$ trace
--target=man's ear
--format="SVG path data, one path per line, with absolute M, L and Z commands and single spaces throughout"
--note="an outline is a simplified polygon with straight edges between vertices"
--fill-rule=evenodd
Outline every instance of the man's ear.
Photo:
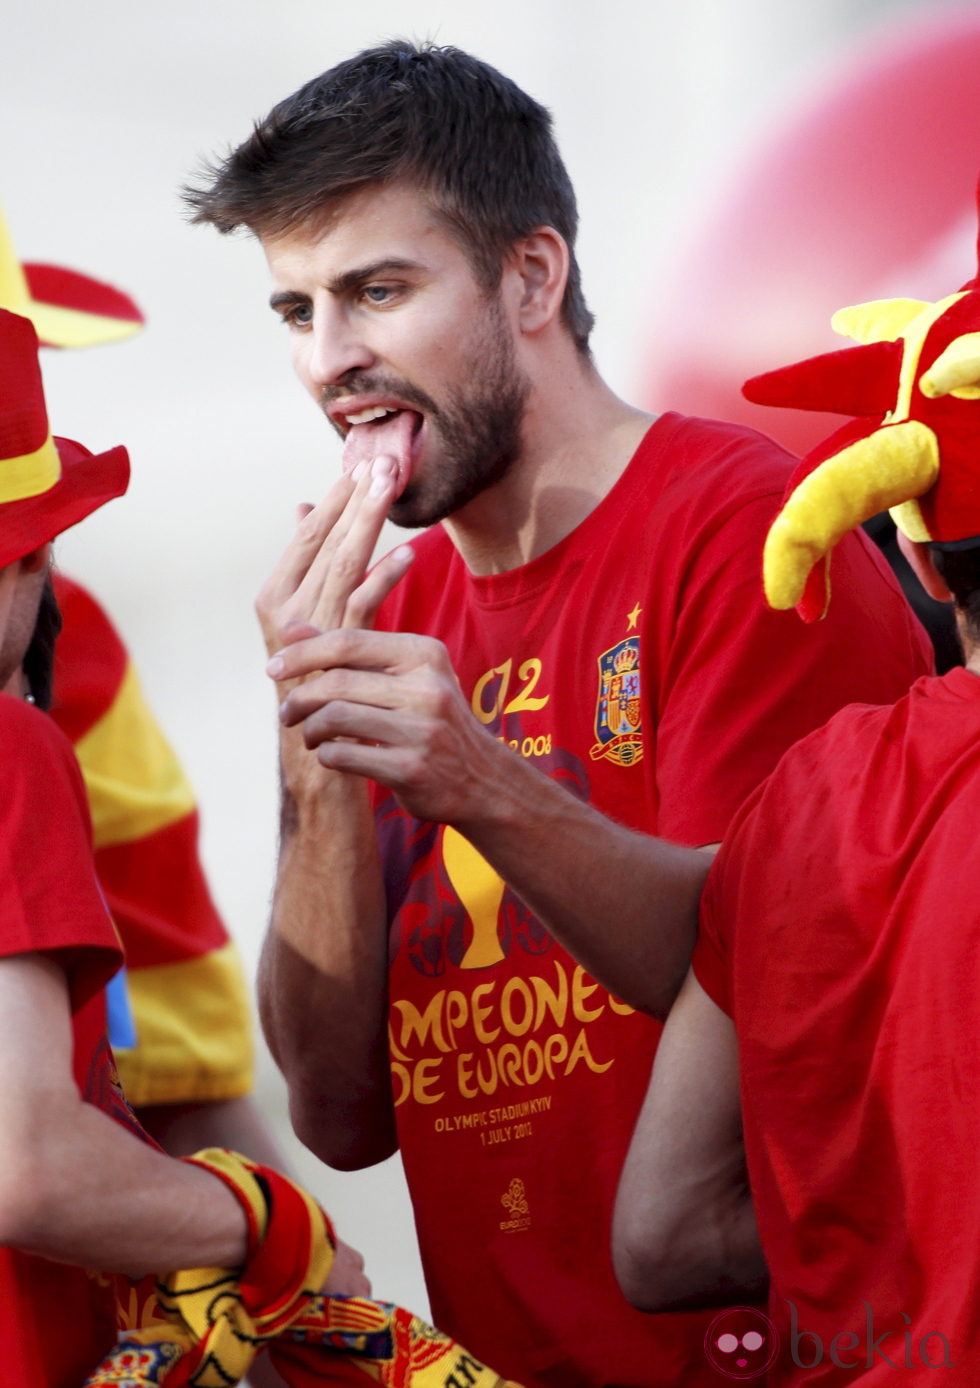
M 519 277 L 518 323 L 521 331 L 530 334 L 538 333 L 559 315 L 567 281 L 569 266 L 569 251 L 563 237 L 551 226 L 542 226 L 516 243 L 510 254 L 508 265 Z
M 952 594 L 935 567 L 932 554 L 927 544 L 910 540 L 902 531 L 897 530 L 897 539 L 900 550 L 928 595 L 938 601 L 948 602 L 952 600 Z

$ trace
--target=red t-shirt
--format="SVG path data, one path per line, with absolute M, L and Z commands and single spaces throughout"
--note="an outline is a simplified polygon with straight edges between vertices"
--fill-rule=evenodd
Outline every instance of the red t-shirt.
M 0 796 L 0 957 L 40 951 L 56 959 L 65 970 L 71 996 L 75 1081 L 83 1097 L 135 1131 L 140 1131 L 120 1091 L 106 1037 L 102 988 L 121 963 L 119 942 L 95 879 L 84 789 L 69 743 L 45 715 L 18 700 L 0 694 L 0 738 L 3 792 Z M 77 1388 L 115 1339 L 114 1295 L 108 1282 L 80 1270 L 5 1248 L 0 1249 L 0 1354 L 3 1388 Z
M 924 1369 L 949 1364 L 936 1381 L 973 1385 L 980 1377 L 980 1199 L 976 1175 L 980 1097 L 980 908 L 977 901 L 977 828 L 980 803 L 980 678 L 959 667 L 940 679 L 922 679 L 893 708 L 850 707 L 791 751 L 738 815 L 706 886 L 694 970 L 705 991 L 734 1019 L 738 1035 L 747 1158 L 761 1237 L 771 1271 L 771 1315 L 781 1332 L 782 1352 L 771 1383 L 892 1383 L 897 1366 L 915 1383 L 933 1381 Z
M 719 840 L 740 800 L 769 772 L 786 747 L 854 698 L 892 701 L 931 665 L 928 645 L 884 563 L 862 536 L 845 539 L 834 557 L 834 604 L 816 629 L 765 608 L 761 591 L 762 543 L 793 460 L 753 431 L 668 414 L 655 423 L 619 481 L 580 526 L 556 547 L 516 571 L 472 577 L 440 526 L 416 540 L 416 562 L 381 610 L 380 627 L 437 635 L 446 643 L 465 695 L 487 729 L 552 778 L 628 826 L 695 845 Z M 414 1206 L 434 1319 L 499 1371 L 526 1384 L 577 1387 L 717 1383 L 703 1354 L 703 1315 L 646 1316 L 629 1307 L 615 1282 L 609 1249 L 612 1202 L 660 1029 L 594 984 L 471 847 L 450 829 L 412 821 L 379 789 L 377 815 L 391 919 L 391 1051 L 399 1137 Z

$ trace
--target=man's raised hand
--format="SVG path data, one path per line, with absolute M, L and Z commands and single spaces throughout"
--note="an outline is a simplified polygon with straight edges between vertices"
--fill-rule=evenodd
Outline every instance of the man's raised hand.
M 477 721 L 460 689 L 444 645 L 433 638 L 406 633 L 341 630 L 312 634 L 294 627 L 287 644 L 270 660 L 267 671 L 286 691 L 279 714 L 284 727 L 301 729 L 303 741 L 324 768 L 371 778 L 393 790 L 407 810 L 420 819 L 459 824 L 481 818 L 503 747 Z
M 394 460 L 384 455 L 340 478 L 317 506 L 302 508 L 296 531 L 255 603 L 269 655 L 280 649 L 297 622 L 314 631 L 370 625 L 381 601 L 405 572 L 411 560 L 411 549 L 401 546 L 376 565 L 369 575 L 368 566 L 396 490 L 397 469 Z

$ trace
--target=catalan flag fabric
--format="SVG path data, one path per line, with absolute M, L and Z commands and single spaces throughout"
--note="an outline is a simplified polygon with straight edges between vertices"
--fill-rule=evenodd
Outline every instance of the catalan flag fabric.
M 265 1348 L 285 1382 L 295 1388 L 314 1388 L 321 1384 L 364 1386 L 368 1380 L 394 1388 L 518 1388 L 469 1355 L 460 1345 L 400 1307 L 366 1299 L 318 1295 L 334 1260 L 335 1238 L 331 1222 L 308 1193 L 277 1172 L 224 1149 L 207 1149 L 186 1160 L 205 1167 L 225 1182 L 240 1201 L 249 1223 L 249 1252 L 243 1269 L 202 1268 L 163 1275 L 157 1285 L 158 1308 L 167 1321 L 123 1334 L 116 1347 L 85 1381 L 83 1388 L 179 1388 L 229 1388 L 243 1379 L 258 1352 Z
M 126 953 L 126 982 L 137 1044 L 127 1049 L 116 1044 L 117 1065 L 127 1096 L 134 1106 L 227 1100 L 250 1092 L 253 1081 L 252 1032 L 248 996 L 239 957 L 213 902 L 198 855 L 198 815 L 192 789 L 145 700 L 127 650 L 104 610 L 81 585 L 59 573 L 54 582 L 65 625 L 57 646 L 52 717 L 72 742 L 82 769 L 92 817 L 97 872 Z

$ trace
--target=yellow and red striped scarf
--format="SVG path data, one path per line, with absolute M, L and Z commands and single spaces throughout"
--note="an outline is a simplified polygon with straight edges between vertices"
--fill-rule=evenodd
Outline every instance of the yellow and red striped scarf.
M 361 1298 L 320 1296 L 334 1256 L 335 1238 L 330 1220 L 308 1194 L 282 1175 L 222 1149 L 209 1149 L 186 1160 L 205 1167 L 224 1181 L 238 1198 L 250 1223 L 249 1252 L 243 1269 L 202 1268 L 171 1273 L 158 1280 L 155 1298 L 163 1319 L 143 1329 L 125 1331 L 113 1350 L 86 1380 L 83 1388 L 227 1388 L 242 1380 L 258 1352 L 265 1348 L 283 1379 L 294 1388 L 365 1383 L 365 1376 L 391 1388 L 444 1388 L 452 1383 L 467 1388 L 520 1388 L 477 1361 L 463 1347 L 399 1306 Z M 120 1278 L 123 1299 L 132 1286 Z

